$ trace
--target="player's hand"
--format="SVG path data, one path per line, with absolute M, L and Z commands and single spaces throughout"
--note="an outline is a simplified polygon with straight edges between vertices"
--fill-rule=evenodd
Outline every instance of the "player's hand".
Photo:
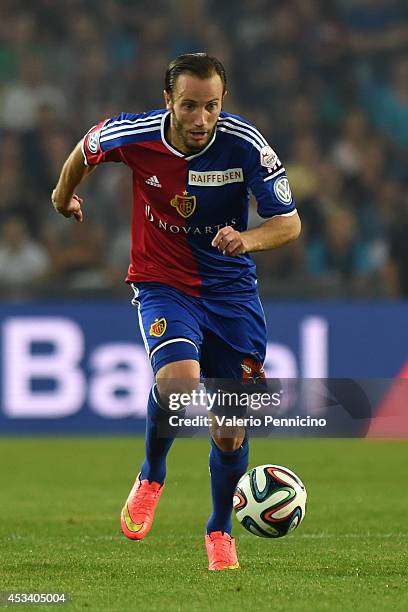
M 74 194 L 71 199 L 67 206 L 63 206 L 59 205 L 55 197 L 55 189 L 52 193 L 51 199 L 55 210 L 67 218 L 73 217 L 77 222 L 82 223 L 83 219 L 83 214 L 81 206 L 84 200 L 75 194 Z
M 236 230 L 231 226 L 227 226 L 218 231 L 211 244 L 219 250 L 223 255 L 236 256 L 246 253 L 248 248 L 244 238 L 241 233 Z

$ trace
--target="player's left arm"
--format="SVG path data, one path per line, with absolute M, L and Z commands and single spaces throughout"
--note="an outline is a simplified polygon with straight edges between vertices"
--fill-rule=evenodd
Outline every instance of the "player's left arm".
M 212 246 L 217 247 L 219 251 L 225 255 L 234 256 L 241 255 L 245 253 L 260 251 L 277 248 L 298 238 L 301 230 L 301 222 L 298 213 L 295 211 L 291 216 L 277 215 L 259 226 L 243 232 L 239 232 L 230 226 L 222 228 L 217 234 L 212 242 Z
M 277 248 L 298 238 L 301 230 L 301 223 L 290 188 L 284 167 L 273 149 L 265 144 L 265 146 L 252 146 L 248 152 L 248 166 L 246 170 L 247 187 L 254 193 L 258 206 L 258 214 L 267 220 L 257 227 L 240 232 L 230 226 L 222 228 L 217 234 L 211 244 L 226 256 L 237 256 L 246 253 L 267 250 Z

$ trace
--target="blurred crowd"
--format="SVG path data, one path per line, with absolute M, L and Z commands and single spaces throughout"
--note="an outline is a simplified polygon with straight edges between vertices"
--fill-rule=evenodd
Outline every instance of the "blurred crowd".
M 255 255 L 263 295 L 278 298 L 402 298 L 408 296 L 408 9 L 407 0 L 229 0 L 58 0 L 1 0 L 0 15 L 0 296 L 11 299 L 61 296 L 120 295 L 127 290 L 123 282 L 128 265 L 131 194 L 131 178 L 127 169 L 112 163 L 93 173 L 79 191 L 84 200 L 85 221 L 81 226 L 56 214 L 49 199 L 63 162 L 72 148 L 91 126 L 122 111 L 136 112 L 162 107 L 163 76 L 169 60 L 183 52 L 207 51 L 223 61 L 229 79 L 225 110 L 242 115 L 256 125 L 284 161 L 303 223 L 302 238 L 285 248 Z M 252 202 L 250 220 L 253 225 L 259 222 Z

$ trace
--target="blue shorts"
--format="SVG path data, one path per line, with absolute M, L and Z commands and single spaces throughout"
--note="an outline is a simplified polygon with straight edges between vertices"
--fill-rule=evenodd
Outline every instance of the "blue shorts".
M 243 301 L 226 297 L 222 300 L 188 296 L 175 288 L 159 283 L 141 283 L 132 285 L 135 295 L 132 303 L 138 307 L 139 323 L 146 350 L 155 374 L 165 365 L 172 362 L 191 359 L 199 361 L 203 378 L 231 378 L 256 382 L 264 377 L 263 366 L 266 350 L 266 328 L 263 310 L 257 294 L 250 295 Z

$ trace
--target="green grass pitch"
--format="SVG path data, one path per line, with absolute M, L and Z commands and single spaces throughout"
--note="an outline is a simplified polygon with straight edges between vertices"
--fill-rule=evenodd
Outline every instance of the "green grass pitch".
M 253 440 L 251 444 L 251 466 L 268 462 L 282 464 L 294 470 L 305 482 L 309 496 L 306 517 L 299 529 L 289 536 L 278 540 L 267 540 L 250 535 L 234 520 L 234 533 L 242 570 L 213 573 L 207 571 L 203 537 L 204 527 L 210 508 L 208 469 L 208 441 L 203 439 L 177 440 L 169 457 L 167 485 L 157 511 L 155 523 L 147 539 L 139 543 L 129 541 L 120 535 L 118 516 L 142 457 L 143 439 L 117 438 L 50 438 L 0 439 L 0 514 L 0 591 L 69 592 L 70 601 L 62 610 L 143 611 L 233 611 L 245 609 L 283 611 L 350 610 L 408 610 L 408 527 L 408 441 L 330 440 Z M 29 606 L 38 609 L 50 609 L 43 606 Z M 28 607 L 9 605 L 10 609 Z

